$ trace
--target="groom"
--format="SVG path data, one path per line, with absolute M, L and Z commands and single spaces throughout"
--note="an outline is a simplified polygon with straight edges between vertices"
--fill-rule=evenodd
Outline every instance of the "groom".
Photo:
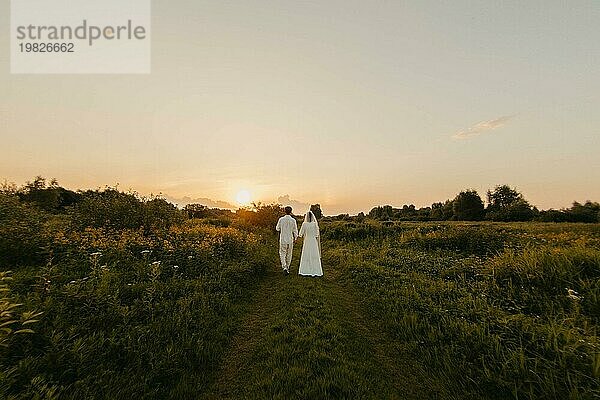
M 284 274 L 289 274 L 289 270 L 292 258 L 293 244 L 298 237 L 298 232 L 296 220 L 291 215 L 292 209 L 289 205 L 284 208 L 286 215 L 280 218 L 279 219 L 276 226 L 276 230 L 280 233 L 280 242 L 279 253 Z

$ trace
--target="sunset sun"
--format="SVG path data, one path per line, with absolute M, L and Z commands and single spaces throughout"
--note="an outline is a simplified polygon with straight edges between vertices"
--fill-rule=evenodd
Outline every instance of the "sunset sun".
M 236 195 L 236 200 L 238 204 L 243 205 L 248 205 L 251 201 L 251 195 L 249 191 L 244 189 L 245 190 L 240 190 Z

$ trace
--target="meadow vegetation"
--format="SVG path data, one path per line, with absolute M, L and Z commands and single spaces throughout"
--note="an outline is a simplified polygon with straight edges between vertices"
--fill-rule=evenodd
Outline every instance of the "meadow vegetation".
M 280 274 L 274 225 L 282 210 L 279 205 L 261 205 L 232 212 L 193 205 L 181 210 L 159 197 L 145 198 L 113 189 L 73 192 L 39 179 L 20 188 L 3 186 L 0 199 L 0 398 L 13 399 L 379 398 L 591 399 L 600 397 L 600 224 L 592 223 L 493 222 L 481 221 L 412 222 L 366 215 L 321 218 L 324 279 L 310 279 Z M 481 204 L 468 192 L 459 201 L 481 212 Z M 300 248 L 296 245 L 295 266 Z
M 187 220 L 175 207 L 160 199 L 141 199 L 134 194 L 109 189 L 82 193 L 77 203 L 62 210 L 47 210 L 9 193 L 0 196 L 0 243 L 2 268 L 13 270 L 8 304 L 22 304 L 23 313 L 10 319 L 22 324 L 40 311 L 39 321 L 25 325 L 35 333 L 1 336 L 7 342 L 0 359 L 0 398 L 10 399 L 173 398 L 194 398 L 212 379 L 209 371 L 214 371 L 235 327 L 244 302 L 273 259 L 260 234 L 242 229 L 215 226 L 198 219 Z
M 339 266 L 340 279 L 358 291 L 368 313 L 379 322 L 386 335 L 399 346 L 427 365 L 432 378 L 446 382 L 458 398 L 592 399 L 600 396 L 600 345 L 597 332 L 600 314 L 600 225 L 452 223 L 441 224 L 401 223 L 386 226 L 371 222 L 362 224 L 334 222 L 324 228 L 324 264 Z

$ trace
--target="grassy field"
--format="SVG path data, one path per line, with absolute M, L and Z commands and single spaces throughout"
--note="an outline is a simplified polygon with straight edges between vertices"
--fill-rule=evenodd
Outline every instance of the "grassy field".
M 426 368 L 428 378 L 418 386 L 443 383 L 447 393 L 440 397 L 469 398 L 597 398 L 600 394 L 600 359 L 597 327 L 600 314 L 600 226 L 586 225 L 419 223 L 405 223 L 379 228 L 370 224 L 334 224 L 325 229 L 324 235 L 336 238 L 325 242 L 324 264 L 340 266 L 340 281 L 357 294 L 371 317 L 379 322 L 383 334 L 398 347 L 400 352 L 420 361 Z M 349 231 L 350 240 L 339 239 L 339 229 Z
M 600 345 L 597 332 L 600 315 L 600 225 L 594 224 L 489 223 L 381 223 L 373 221 L 321 221 L 324 278 L 284 276 L 278 267 L 276 238 L 273 232 L 240 220 L 180 219 L 141 228 L 74 224 L 74 215 L 49 215 L 5 199 L 0 204 L 0 247 L 4 273 L 2 283 L 3 331 L 0 364 L 0 398 L 13 399 L 197 399 L 248 398 L 507 399 L 592 399 L 600 397 Z M 297 272 L 300 246 L 296 246 L 292 272 Z M 20 328 L 34 330 L 16 334 Z

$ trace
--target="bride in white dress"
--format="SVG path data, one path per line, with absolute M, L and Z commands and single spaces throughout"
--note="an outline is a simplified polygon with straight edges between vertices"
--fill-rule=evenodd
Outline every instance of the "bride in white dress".
M 299 269 L 299 275 L 310 276 L 323 276 L 321 261 L 320 235 L 318 223 L 313 213 L 310 211 L 305 215 L 305 219 L 300 229 L 299 236 L 304 238 Z

